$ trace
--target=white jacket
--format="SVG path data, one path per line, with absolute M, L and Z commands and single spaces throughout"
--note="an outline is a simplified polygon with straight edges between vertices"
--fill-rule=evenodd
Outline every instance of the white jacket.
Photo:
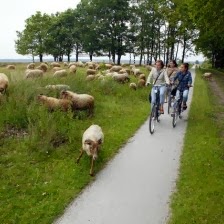
M 163 85 L 168 84 L 169 86 L 170 82 L 169 78 L 167 74 L 167 70 L 166 69 L 162 69 L 159 71 L 155 68 L 153 67 L 147 79 L 146 85 L 148 84 Z M 155 84 L 155 82 L 156 78 L 157 80 Z M 159 77 L 157 76 L 159 75 Z M 157 78 L 158 77 L 158 80 Z

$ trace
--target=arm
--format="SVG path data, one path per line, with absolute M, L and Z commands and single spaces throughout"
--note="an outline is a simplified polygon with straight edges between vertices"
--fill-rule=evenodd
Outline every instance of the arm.
M 153 71 L 153 67 L 152 70 L 151 70 L 147 79 L 146 84 L 147 85 L 151 84 L 153 80 L 152 77 Z
M 189 73 L 188 87 L 189 86 L 193 85 L 192 84 L 192 76 L 190 72 Z
M 168 84 L 170 84 L 169 76 L 168 78 L 167 70 L 165 70 L 164 75 L 165 80 L 166 84 L 170 85 Z

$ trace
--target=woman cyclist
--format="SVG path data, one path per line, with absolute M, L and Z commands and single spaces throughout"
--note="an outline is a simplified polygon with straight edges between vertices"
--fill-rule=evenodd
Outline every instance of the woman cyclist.
M 178 81 L 177 89 L 175 99 L 173 110 L 176 106 L 177 101 L 180 99 L 180 92 L 183 92 L 183 110 L 186 110 L 187 108 L 187 103 L 186 105 L 188 98 L 189 88 L 191 87 L 192 83 L 192 78 L 191 74 L 189 70 L 189 64 L 187 63 L 183 63 L 180 67 L 180 71 L 176 74 L 172 82 L 173 83 L 176 81 Z M 173 116 L 174 114 L 174 109 L 173 112 L 171 115 Z
M 160 113 L 163 114 L 164 114 L 163 103 L 164 105 L 165 98 L 166 84 L 170 85 L 170 82 L 167 74 L 167 70 L 165 69 L 164 68 L 164 64 L 162 60 L 157 60 L 155 64 L 155 68 L 153 67 L 147 79 L 146 85 L 148 85 L 152 83 L 153 85 L 157 85 L 159 86 L 160 94 Z M 156 100 L 156 95 L 153 87 L 151 91 L 151 103 L 154 104 Z

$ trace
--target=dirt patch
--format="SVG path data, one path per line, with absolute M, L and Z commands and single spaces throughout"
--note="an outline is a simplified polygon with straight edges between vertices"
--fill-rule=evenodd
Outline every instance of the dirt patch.
M 209 82 L 209 84 L 213 91 L 216 96 L 218 96 L 218 101 L 221 103 L 219 104 L 223 104 L 224 106 L 224 93 L 223 91 L 218 84 L 216 80 L 213 79 L 213 80 Z
M 54 148 L 57 148 L 62 145 L 68 142 L 68 138 L 67 138 L 63 136 L 54 136 L 51 140 L 50 142 Z
M 15 127 L 13 127 L 7 126 L 4 131 L 0 132 L 0 139 L 9 138 L 22 138 L 28 135 L 27 131 L 24 129 L 19 129 Z

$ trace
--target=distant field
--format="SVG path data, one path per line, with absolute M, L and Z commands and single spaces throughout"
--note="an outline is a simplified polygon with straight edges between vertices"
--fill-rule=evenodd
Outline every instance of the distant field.
M 89 176 L 90 162 L 89 158 L 85 155 L 79 165 L 75 164 L 75 160 L 78 156 L 81 145 L 81 138 L 84 130 L 94 123 L 101 126 L 105 135 L 105 141 L 95 167 L 96 174 L 116 154 L 119 149 L 134 133 L 146 119 L 149 112 L 148 95 L 149 89 L 143 88 L 136 91 L 130 90 L 128 84 L 119 84 L 112 80 L 101 81 L 97 80 L 86 82 L 85 68 L 78 68 L 77 74 L 62 78 L 52 78 L 53 71 L 47 72 L 44 78 L 40 78 L 33 80 L 24 80 L 24 73 L 26 64 L 17 64 L 15 71 L 5 69 L 4 67 L 0 66 L 0 72 L 6 73 L 10 79 L 10 85 L 6 96 L 1 99 L 0 108 L 0 171 L 1 175 L 0 184 L 0 223 L 30 223 L 51 223 L 55 218 L 61 214 L 70 201 L 76 197 L 79 193 L 93 178 Z M 70 86 L 72 91 L 80 93 L 87 93 L 93 95 L 95 99 L 95 110 L 93 118 L 88 118 L 85 112 L 77 112 L 74 117 L 73 112 L 66 113 L 59 111 L 49 113 L 46 108 L 38 104 L 36 96 L 41 93 L 51 96 L 58 97 L 60 92 L 40 88 L 49 84 L 66 84 Z M 147 74 L 146 69 L 141 67 L 142 71 Z M 136 77 L 131 77 L 131 81 L 136 81 Z

